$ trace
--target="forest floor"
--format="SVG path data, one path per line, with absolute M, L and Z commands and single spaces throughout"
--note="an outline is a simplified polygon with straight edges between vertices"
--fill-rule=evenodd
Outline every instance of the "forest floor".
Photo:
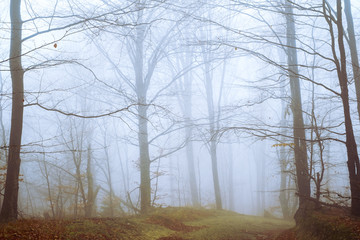
M 27 219 L 0 225 L 0 239 L 39 239 L 43 240 L 52 239 L 113 239 L 136 240 L 185 240 L 189 239 L 200 240 L 213 240 L 217 239 L 224 240 L 247 239 L 262 240 L 275 239 L 280 240 L 284 239 L 288 240 L 295 239 L 293 230 L 294 222 L 275 219 L 243 215 L 232 212 L 201 209 L 183 208 L 161 208 L 155 210 L 150 214 L 146 216 L 137 216 L 122 218 L 98 218 L 70 220 L 53 220 Z

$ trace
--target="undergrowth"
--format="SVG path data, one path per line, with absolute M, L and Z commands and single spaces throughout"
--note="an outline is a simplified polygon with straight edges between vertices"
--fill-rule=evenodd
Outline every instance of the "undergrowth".
M 309 240 L 360 240 L 360 218 L 352 217 L 343 213 L 336 212 L 334 213 L 330 211 L 316 211 L 312 213 L 307 216 L 306 220 L 297 226 L 297 235 L 300 240 L 304 239 Z

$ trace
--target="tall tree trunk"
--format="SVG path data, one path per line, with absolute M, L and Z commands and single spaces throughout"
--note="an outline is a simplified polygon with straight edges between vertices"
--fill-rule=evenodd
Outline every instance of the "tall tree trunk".
M 214 107 L 213 98 L 214 100 L 213 93 L 212 78 L 210 74 L 210 66 L 208 57 L 208 53 L 206 53 L 203 47 L 203 53 L 205 64 L 205 84 L 207 101 L 208 115 L 210 129 L 210 139 L 209 148 L 211 159 L 212 170 L 213 178 L 214 191 L 215 195 L 216 207 L 218 209 L 222 209 L 222 204 L 220 188 L 218 172 L 217 161 L 217 149 L 215 124 Z
M 0 94 L 0 130 L 1 138 L 0 140 L 1 144 L 0 144 L 3 148 L 0 153 L 1 164 L 3 164 L 5 165 L 8 159 L 8 151 L 5 146 L 7 146 L 7 142 L 6 137 L 5 127 L 3 123 L 3 96 L 4 95 Z M 0 91 L 2 94 L 3 90 L 4 84 L 1 72 L 0 73 Z M 0 207 L 2 206 L 3 200 L 3 186 L 1 186 L 0 193 Z
M 110 163 L 110 159 L 108 151 L 108 147 L 106 141 L 106 136 L 104 136 L 104 144 L 105 148 L 104 148 L 106 164 L 106 174 L 107 182 L 109 190 L 109 201 L 110 213 L 110 217 L 114 217 L 114 203 L 113 198 L 114 200 L 114 194 L 112 180 L 111 167 Z
M 286 146 L 280 148 L 279 153 L 280 175 L 280 192 L 279 197 L 280 205 L 282 210 L 283 218 L 286 219 L 290 219 L 290 214 L 288 193 L 287 184 L 288 173 L 287 172 L 288 160 L 286 154 Z M 287 134 L 287 115 L 289 115 L 287 110 L 288 106 L 285 100 L 286 96 L 286 83 L 282 81 L 280 92 L 281 90 L 281 123 L 280 121 L 281 134 L 280 143 L 284 143 L 287 141 L 285 137 Z M 279 54 L 281 63 L 286 62 L 285 56 L 282 50 Z
M 135 87 L 134 89 L 137 97 L 138 125 L 138 134 L 139 156 L 140 180 L 140 210 L 141 214 L 146 214 L 149 210 L 151 206 L 151 190 L 150 167 L 151 164 L 149 151 L 148 128 L 148 119 L 147 112 L 148 108 L 147 101 L 147 92 L 150 82 L 151 74 L 144 74 L 144 42 L 146 33 L 146 27 L 143 23 L 143 18 L 145 3 L 146 1 L 139 0 L 137 3 L 137 19 L 138 25 L 136 28 L 136 33 L 133 40 L 134 42 L 134 46 L 133 50 L 129 50 L 131 53 L 135 76 Z
M 1 136 L 0 143 L 1 141 L 1 146 L 6 146 L 7 144 L 6 138 L 6 134 L 5 127 L 3 121 L 3 102 L 2 104 L 3 99 L 3 95 L 1 93 L 0 96 L 0 129 L 1 127 L 0 132 Z M 1 72 L 0 73 L 0 92 L 3 93 L 4 84 L 3 79 Z M 8 157 L 8 152 L 6 148 L 3 149 L 3 154 L 2 158 L 7 161 Z M 1 203 L 0 205 L 1 207 Z
M 17 219 L 18 213 L 18 199 L 20 162 L 20 155 L 22 131 L 23 119 L 23 111 L 24 89 L 23 81 L 24 71 L 22 67 L 21 60 L 22 21 L 20 11 L 21 0 L 11 0 L 10 5 L 11 31 L 10 56 L 10 66 L 12 82 L 12 109 L 11 126 L 9 148 L 8 164 L 4 198 L 0 216 L 1 221 L 8 221 Z
M 78 206 L 79 197 L 79 193 L 80 191 L 80 196 L 82 200 L 84 205 L 86 206 L 87 202 L 86 196 L 84 188 L 83 179 L 82 181 L 81 166 L 82 156 L 81 151 L 76 151 L 75 148 L 73 148 L 72 153 L 73 160 L 75 167 L 75 175 L 77 183 L 76 200 L 76 207 Z M 78 213 L 78 209 L 76 208 L 75 214 L 75 218 L 76 217 Z
M 280 193 L 279 198 L 280 204 L 282 211 L 283 217 L 284 219 L 288 219 L 290 218 L 289 203 L 289 199 L 287 198 L 286 191 L 286 183 L 287 179 L 286 170 L 286 158 L 284 152 L 285 148 L 281 148 L 280 151 L 280 168 L 281 166 Z
M 44 174 L 46 180 L 47 186 L 48 197 L 50 204 L 52 215 L 53 220 L 55 218 L 55 214 L 54 203 L 52 196 L 51 191 L 50 176 L 48 171 L 45 157 L 45 153 L 43 154 L 43 158 Z M 42 151 L 46 152 L 44 151 L 46 150 L 44 150 Z
M 141 214 L 146 214 L 150 208 L 151 198 L 151 190 L 150 171 L 150 167 L 149 146 L 148 142 L 147 113 L 147 108 L 140 100 L 140 104 L 138 107 L 139 114 L 138 119 L 139 130 L 138 137 L 139 144 L 140 164 L 140 173 L 141 175 L 140 190 L 141 202 L 140 200 L 141 210 Z
M 91 147 L 90 143 L 88 147 L 87 164 L 87 170 L 86 168 L 88 187 L 87 196 L 87 200 L 85 206 L 85 217 L 89 218 L 92 216 L 93 208 L 95 202 L 94 185 L 93 177 L 92 172 L 92 164 L 91 151 Z
M 233 150 L 232 145 L 230 142 L 228 145 L 228 150 L 229 158 L 228 156 L 229 161 L 228 172 L 228 180 L 229 186 L 228 184 L 229 198 L 229 210 L 234 211 L 235 211 L 234 196 L 234 167 Z
M 185 119 L 186 123 L 185 135 L 188 142 L 186 146 L 186 153 L 188 169 L 189 179 L 190 190 L 192 203 L 194 207 L 200 207 L 199 199 L 195 169 L 194 160 L 193 147 L 193 143 L 191 140 L 193 127 L 193 123 L 191 119 L 192 117 L 192 81 L 190 72 L 187 72 L 184 77 L 184 84 L 183 89 L 184 91 L 183 102 Z M 190 52 L 189 48 L 186 54 L 184 66 L 190 66 L 192 59 L 192 55 Z
M 58 178 L 58 188 L 56 202 L 56 218 L 61 219 L 64 217 L 65 217 L 64 205 L 63 196 L 63 186 L 61 178 L 59 173 Z
M 264 155 L 263 146 L 261 146 L 262 142 L 257 144 L 259 145 L 255 147 L 256 151 L 254 155 L 255 159 L 256 173 L 256 178 L 257 182 L 256 187 L 257 191 L 256 195 L 257 201 L 257 209 L 259 216 L 263 216 L 265 209 L 265 174 L 265 168 L 266 164 Z
M 150 160 L 149 150 L 148 131 L 148 119 L 147 112 L 148 108 L 147 103 L 147 92 L 149 84 L 150 79 L 148 79 L 148 76 L 144 77 L 144 47 L 145 31 L 145 27 L 142 23 L 143 19 L 143 14 L 142 3 L 139 3 L 138 18 L 138 22 L 141 24 L 136 28 L 135 50 L 134 54 L 135 58 L 134 63 L 136 87 L 136 91 L 138 104 L 138 142 L 139 146 L 140 168 L 140 209 L 142 214 L 146 214 L 149 210 L 151 206 L 151 197 Z
M 220 188 L 218 172 L 217 161 L 217 149 L 215 140 L 211 140 L 210 143 L 210 150 L 212 166 L 213 179 L 213 183 L 214 187 L 216 204 L 216 209 L 222 210 L 222 204 Z M 213 138 L 213 133 L 212 136 Z
M 346 56 L 344 44 L 343 39 L 344 37 L 342 15 L 342 7 L 341 0 L 337 0 L 337 21 L 336 23 L 338 31 L 338 46 L 340 54 L 340 63 L 336 55 L 335 48 L 335 44 L 332 45 L 334 58 L 335 59 L 339 83 L 341 90 L 341 99 L 342 99 L 345 122 L 346 140 L 347 155 L 348 159 L 347 163 L 348 167 L 350 181 L 351 197 L 351 212 L 353 215 L 360 216 L 360 166 L 358 153 L 357 149 L 357 145 L 355 140 L 352 122 L 351 117 L 349 100 L 348 85 L 348 81 L 346 67 Z M 332 39 L 334 35 L 331 27 Z
M 287 53 L 288 69 L 290 81 L 291 95 L 292 100 L 291 105 L 293 116 L 293 126 L 294 148 L 295 161 L 299 200 L 299 208 L 295 217 L 299 221 L 304 215 L 308 207 L 308 203 L 310 196 L 310 182 L 307 158 L 304 123 L 303 119 L 302 110 L 301 94 L 296 47 L 296 36 L 292 2 L 285 0 L 286 26 L 287 46 Z
M 360 72 L 358 55 L 357 51 L 356 38 L 355 40 L 354 26 L 351 8 L 351 1 L 349 0 L 344 0 L 345 12 L 346 17 L 347 21 L 347 30 L 349 38 L 349 44 L 351 56 L 352 65 L 354 81 L 355 85 L 355 89 L 357 101 L 357 108 L 359 119 L 360 121 Z
M 186 148 L 187 163 L 188 167 L 189 179 L 190 188 L 192 204 L 195 207 L 200 207 L 199 199 L 198 195 L 197 182 L 195 172 L 194 156 L 193 151 L 193 145 L 192 141 L 191 141 L 187 143 Z M 186 131 L 186 139 L 190 139 L 192 135 L 192 126 L 189 126 L 193 123 L 192 122 L 189 118 L 186 122 L 187 126 L 188 126 L 185 131 Z

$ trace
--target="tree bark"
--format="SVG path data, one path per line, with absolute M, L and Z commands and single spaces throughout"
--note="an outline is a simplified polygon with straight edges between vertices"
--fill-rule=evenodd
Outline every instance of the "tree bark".
M 349 44 L 351 57 L 353 73 L 354 81 L 355 85 L 355 89 L 357 101 L 357 108 L 359 119 L 360 121 L 360 72 L 358 55 L 354 29 L 353 16 L 352 18 L 351 4 L 350 0 L 344 0 L 345 12 L 346 17 L 347 21 L 347 30 L 349 38 Z
M 151 191 L 150 168 L 149 143 L 148 138 L 148 121 L 147 112 L 148 108 L 147 103 L 147 98 L 146 94 L 148 85 L 143 73 L 144 65 L 144 49 L 143 44 L 145 36 L 145 30 L 143 25 L 137 26 L 137 33 L 135 42 L 136 46 L 135 59 L 136 64 L 135 65 L 136 91 L 138 103 L 138 142 L 139 146 L 140 166 L 140 199 L 141 213 L 146 214 L 150 208 L 151 204 Z M 142 11 L 139 11 L 139 21 L 142 22 Z
M 287 53 L 288 69 L 290 81 L 291 95 L 292 100 L 291 103 L 291 107 L 293 115 L 293 126 L 294 148 L 295 161 L 299 200 L 299 208 L 295 217 L 300 220 L 308 208 L 308 201 L 310 197 L 310 182 L 307 158 L 304 123 L 303 119 L 302 110 L 301 91 L 300 86 L 297 55 L 296 46 L 296 35 L 292 2 L 286 0 L 285 5 L 287 37 Z
M 138 115 L 139 113 L 138 120 L 139 129 L 138 136 L 139 145 L 140 163 L 140 172 L 141 176 L 140 189 L 141 202 L 140 200 L 141 210 L 141 214 L 145 214 L 149 211 L 150 207 L 151 199 L 151 192 L 150 169 L 150 165 L 149 148 L 148 139 L 147 116 L 147 106 L 141 103 L 138 107 Z
M 45 154 L 43 156 L 44 173 L 44 175 L 46 180 L 47 186 L 47 188 L 48 196 L 50 204 L 50 206 L 52 214 L 52 217 L 54 220 L 55 216 L 54 203 L 51 192 L 51 188 L 48 169 L 47 170 L 47 166 L 45 158 Z M 45 152 L 45 150 L 43 151 Z
M 210 137 L 209 150 L 210 152 L 212 169 L 215 198 L 216 204 L 216 209 L 222 209 L 222 204 L 220 188 L 218 172 L 217 161 L 217 146 L 216 139 L 215 122 L 213 96 L 213 92 L 212 79 L 210 75 L 210 69 L 209 60 L 207 54 L 203 48 L 203 53 L 205 64 L 205 83 L 207 102 L 208 112 L 208 116 L 210 129 Z
M 114 194 L 112 180 L 111 168 L 110 163 L 110 159 L 108 151 L 108 147 L 106 141 L 106 137 L 104 137 L 104 148 L 106 164 L 106 177 L 109 190 L 109 203 L 110 213 L 110 217 L 114 217 L 115 206 L 114 205 Z
M 346 67 L 346 56 L 344 44 L 343 39 L 344 35 L 342 16 L 342 7 L 341 0 L 337 0 L 337 22 L 336 22 L 338 30 L 338 44 L 340 55 L 340 63 L 337 59 L 336 63 L 338 78 L 341 90 L 341 99 L 342 99 L 345 122 L 346 140 L 347 155 L 348 159 L 347 163 L 348 167 L 350 181 L 351 197 L 351 213 L 356 216 L 360 216 L 360 172 L 359 174 L 360 167 L 359 158 L 358 154 L 356 141 L 354 135 L 353 127 L 351 117 L 349 101 L 348 85 L 348 81 Z
M 229 195 L 229 210 L 234 211 L 235 211 L 234 196 L 234 167 L 233 150 L 232 145 L 230 142 L 228 145 L 229 162 L 228 173 L 228 179 L 229 183 L 228 187 Z
M 10 5 L 11 32 L 10 55 L 10 67 L 12 82 L 12 109 L 11 124 L 9 148 L 8 164 L 4 198 L 0 216 L 1 221 L 7 221 L 16 220 L 18 215 L 18 197 L 19 183 L 20 159 L 21 139 L 22 135 L 23 117 L 24 88 L 23 81 L 24 71 L 21 64 L 22 28 L 22 23 L 20 11 L 21 0 L 11 0 Z
M 283 217 L 285 219 L 290 219 L 289 199 L 287 194 L 289 190 L 287 186 L 288 172 L 287 174 L 288 159 L 286 155 L 286 146 L 284 147 L 280 147 L 279 154 L 280 176 L 280 189 L 279 200 L 282 211 Z M 285 143 L 286 141 L 285 137 L 287 134 L 287 115 L 290 115 L 287 110 L 288 106 L 284 99 L 286 98 L 286 85 L 284 81 L 281 85 L 281 110 L 282 108 L 281 115 L 281 120 L 280 124 L 281 130 L 281 135 L 280 142 Z M 284 52 L 281 52 L 279 55 L 281 59 L 281 62 L 286 62 Z
M 197 181 L 195 171 L 194 159 L 193 148 L 193 143 L 191 140 L 193 128 L 193 123 L 191 119 L 192 117 L 192 87 L 191 76 L 189 72 L 184 75 L 184 83 L 183 90 L 184 88 L 183 104 L 184 114 L 186 123 L 185 136 L 188 141 L 186 147 L 187 167 L 188 165 L 189 181 L 190 189 L 192 204 L 195 207 L 200 207 L 199 196 L 197 185 Z M 192 54 L 188 53 L 192 50 L 188 48 L 185 58 L 186 66 L 190 66 L 192 59 Z
M 197 182 L 196 178 L 194 160 L 193 148 L 193 144 L 191 141 L 187 143 L 186 148 L 186 152 L 187 162 L 189 177 L 190 190 L 191 194 L 192 204 L 195 207 L 200 207 L 199 199 L 198 195 Z M 192 135 L 192 127 L 190 126 L 192 121 L 189 119 L 186 121 L 188 126 L 185 131 L 186 131 L 186 139 L 190 139 Z
M 85 206 L 85 217 L 89 218 L 92 217 L 94 203 L 95 201 L 94 186 L 94 182 L 92 172 L 92 163 L 91 152 L 91 148 L 90 143 L 88 147 L 87 164 L 87 170 L 86 168 L 88 187 L 87 196 L 87 200 Z

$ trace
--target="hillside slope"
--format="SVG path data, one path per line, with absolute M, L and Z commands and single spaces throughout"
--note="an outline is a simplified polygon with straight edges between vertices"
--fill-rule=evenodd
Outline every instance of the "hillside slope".
M 295 223 L 281 220 L 242 215 L 227 211 L 221 211 L 201 209 L 183 208 L 164 208 L 157 209 L 147 216 L 141 216 L 121 218 L 100 218 L 69 220 L 52 220 L 48 221 L 32 219 L 22 220 L 16 222 L 0 225 L 0 239 L 103 239 L 146 240 L 184 240 L 188 239 L 199 240 L 211 240 L 220 239 L 224 240 L 241 239 L 253 239 L 257 240 L 272 239 L 276 239 L 280 233 L 293 227 Z

